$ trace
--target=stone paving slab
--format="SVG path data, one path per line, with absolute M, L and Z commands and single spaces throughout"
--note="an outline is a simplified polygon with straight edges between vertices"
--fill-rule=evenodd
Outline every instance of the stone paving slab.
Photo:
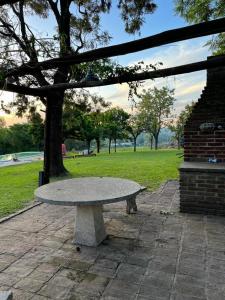
M 129 215 L 125 214 L 126 202 L 117 203 L 104 206 L 104 218 L 109 238 L 96 248 L 82 247 L 77 252 L 76 247 L 72 244 L 75 213 L 75 208 L 43 204 L 0 224 L 0 291 L 12 290 L 15 300 L 58 300 L 100 299 L 105 300 L 123 299 L 154 300 L 225 300 L 225 218 L 213 216 L 191 215 L 179 213 L 179 204 L 178 183 L 174 181 L 169 181 L 154 193 L 144 192 L 138 196 L 138 213 Z

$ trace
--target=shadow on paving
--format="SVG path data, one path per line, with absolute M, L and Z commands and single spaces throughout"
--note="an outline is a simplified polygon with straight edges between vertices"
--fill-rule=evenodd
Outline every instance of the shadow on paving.
M 64 207 L 43 204 L 15 217 L 0 225 L 0 290 L 13 290 L 14 300 L 43 300 L 52 299 L 56 300 L 99 299 L 140 299 L 160 300 L 164 299 L 175 300 L 225 300 L 225 219 L 221 217 L 179 214 L 179 205 L 178 183 L 174 181 L 169 181 L 154 193 L 144 192 L 138 196 L 138 214 L 126 215 L 124 202 L 104 206 L 104 216 L 109 239 L 104 241 L 98 248 L 82 247 L 78 253 L 72 243 L 75 210 L 70 207 Z

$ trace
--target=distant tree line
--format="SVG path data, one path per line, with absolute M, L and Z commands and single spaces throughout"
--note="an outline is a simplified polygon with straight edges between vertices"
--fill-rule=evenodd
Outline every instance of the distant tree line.
M 118 141 L 132 141 L 134 151 L 136 152 L 137 140 L 141 133 L 149 136 L 149 143 L 152 150 L 153 146 L 157 151 L 159 140 L 159 134 L 163 128 L 168 128 L 170 132 L 173 132 L 173 137 L 180 149 L 183 133 L 184 124 L 191 112 L 193 105 L 187 105 L 178 117 L 172 117 L 172 112 L 174 101 L 174 91 L 165 86 L 160 89 L 155 87 L 152 89 L 144 90 L 139 96 L 133 113 L 131 115 L 119 107 L 113 107 L 101 97 L 96 95 L 92 95 L 85 91 L 79 94 L 79 98 L 76 102 L 71 100 L 69 95 L 65 101 L 63 111 L 63 135 L 62 142 L 67 144 L 69 149 L 86 149 L 91 150 L 91 143 L 95 142 L 97 154 L 99 153 L 102 145 L 107 146 L 110 155 L 113 146 L 116 153 Z M 3 119 L 0 119 L 0 154 L 34 150 L 43 150 L 44 130 L 44 124 L 40 114 L 35 111 L 31 111 L 26 124 L 16 124 L 9 127 L 6 127 Z M 164 135 L 169 133 L 164 131 Z
M 28 122 L 23 124 L 15 124 L 7 127 L 3 118 L 0 119 L 0 154 L 14 153 L 18 152 L 29 151 L 43 151 L 43 142 L 44 130 L 42 118 L 39 114 L 36 113 L 30 117 L 29 116 Z
M 100 150 L 101 141 L 108 139 L 108 152 L 111 153 L 111 146 L 114 145 L 114 150 L 116 153 L 117 141 L 120 140 L 132 140 L 134 147 L 134 151 L 136 151 L 136 142 L 138 137 L 142 132 L 146 132 L 150 135 L 151 149 L 154 141 L 156 150 L 158 147 L 158 141 L 160 130 L 165 127 L 172 110 L 175 99 L 173 96 L 174 91 L 166 87 L 159 89 L 155 87 L 154 89 L 143 90 L 142 94 L 138 95 L 138 100 L 133 114 L 129 114 L 121 108 L 117 107 L 110 107 L 110 104 L 105 102 L 101 97 L 88 95 L 85 92 L 78 103 L 74 103 L 73 101 L 65 101 L 63 117 L 63 131 L 64 139 L 73 139 L 85 141 L 87 149 L 90 150 L 91 142 L 95 140 L 98 154 Z

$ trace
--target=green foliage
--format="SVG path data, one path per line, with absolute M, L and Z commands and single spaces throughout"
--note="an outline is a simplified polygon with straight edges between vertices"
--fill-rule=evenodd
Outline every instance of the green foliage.
M 36 121 L 32 122 L 23 124 L 15 124 L 9 127 L 10 128 L 4 127 L 0 127 L 0 154 L 14 153 L 19 152 L 37 150 L 41 150 L 43 145 L 43 124 Z
M 21 60 L 19 65 L 23 62 L 40 58 L 47 57 L 51 58 L 59 55 L 59 53 L 66 55 L 72 52 L 77 53 L 82 49 L 91 49 L 95 48 L 99 45 L 105 45 L 110 41 L 111 37 L 109 32 L 101 26 L 101 20 L 102 14 L 111 13 L 112 1 L 108 0 L 88 0 L 82 1 L 78 0 L 70 1 L 53 1 L 47 0 L 33 1 L 27 0 L 11 6 L 2 7 L 0 21 L 2 30 L 0 36 L 4 38 L 1 42 L 6 51 L 2 51 L 1 58 L 7 60 L 9 64 L 6 64 L 6 69 L 14 66 Z M 126 32 L 133 34 L 139 31 L 145 20 L 146 16 L 154 12 L 156 8 L 155 2 L 151 0 L 137 1 L 129 1 L 117 0 L 117 7 L 124 25 Z M 52 37 L 47 38 L 36 32 L 30 25 L 32 21 L 32 16 L 43 18 L 49 18 L 50 15 L 55 22 L 55 31 Z M 15 53 L 19 61 L 15 61 L 14 57 Z M 15 34 L 11 34 L 13 30 Z
M 174 90 L 171 90 L 167 87 L 163 87 L 159 89 L 155 87 L 153 89 L 143 90 L 143 93 L 139 95 L 140 101 L 138 104 L 138 108 L 140 116 L 143 123 L 143 128 L 148 132 L 154 136 L 155 142 L 155 147 L 157 150 L 158 142 L 158 136 L 162 127 L 166 125 L 168 120 L 167 119 L 170 115 L 175 99 L 173 96 L 174 94 Z
M 221 55 L 225 54 L 225 33 L 220 33 L 220 34 L 213 36 L 211 40 L 206 43 L 207 47 L 208 45 L 211 51 L 212 51 L 214 55 Z
M 132 115 L 131 115 L 128 121 L 127 130 L 132 136 L 137 136 L 142 132 L 144 128 L 143 127 L 143 123 L 141 119 L 141 115 L 137 113 Z
M 103 117 L 105 137 L 115 140 L 123 138 L 125 131 L 127 128 L 127 122 L 129 118 L 129 114 L 123 110 L 124 109 L 118 107 L 114 107 L 106 111 L 105 112 Z
M 140 113 L 139 115 L 138 113 L 131 115 L 128 121 L 127 127 L 126 129 L 131 137 L 132 141 L 133 139 L 134 147 L 134 151 L 136 151 L 136 142 L 137 138 L 142 131 L 143 133 L 144 128 Z
M 157 69 L 159 65 L 163 65 L 161 62 L 154 64 L 146 64 L 142 61 L 132 65 L 127 66 L 123 66 L 119 64 L 113 60 L 109 59 L 103 59 L 101 60 L 85 63 L 78 65 L 74 65 L 70 67 L 71 77 L 73 79 L 76 81 L 80 81 L 84 80 L 89 70 L 100 80 L 110 80 L 119 77 L 123 79 L 125 78 L 127 83 L 129 87 L 128 99 L 133 100 L 135 95 L 137 95 L 137 91 L 138 87 L 142 86 L 143 82 L 141 81 L 131 81 L 134 75 L 143 72 L 147 73 Z
M 33 144 L 37 146 L 40 151 L 43 151 L 44 143 L 44 124 L 40 114 L 36 112 L 33 112 L 29 117 L 30 126 L 29 128 L 29 132 L 31 135 Z
M 0 155 L 3 154 L 10 153 L 12 149 L 10 141 L 10 132 L 8 128 L 1 127 L 0 130 Z
M 131 33 L 135 33 L 136 31 L 140 31 L 140 28 L 144 21 L 144 15 L 146 14 L 153 13 L 157 7 L 155 3 L 154 2 L 156 1 L 149 0 L 144 0 L 140 1 L 140 0 L 131 1 L 123 0 L 119 0 L 118 7 L 120 8 L 121 12 L 121 16 L 125 24 L 125 28 L 126 32 Z
M 178 172 L 177 168 L 181 160 L 181 159 L 176 156 L 176 151 L 172 150 L 158 150 L 158 152 L 145 150 L 134 153 L 129 150 L 110 154 L 110 156 L 106 153 L 102 153 L 93 158 L 68 159 L 64 162 L 72 177 L 99 176 L 112 176 L 134 180 L 147 187 L 151 190 L 154 190 L 160 186 L 165 180 L 172 179 L 176 179 L 178 176 Z M 42 162 L 33 162 L 35 163 L 7 167 L 1 168 L 0 185 L 0 217 L 22 208 L 23 206 L 34 198 L 34 189 L 38 187 L 38 173 L 42 168 Z
M 13 152 L 21 152 L 25 151 L 36 150 L 32 142 L 32 138 L 30 132 L 30 125 L 28 124 L 15 124 L 9 127 L 9 138 L 11 149 L 12 150 L 8 153 Z
M 225 0 L 175 0 L 175 7 L 176 13 L 181 16 L 190 23 L 198 23 L 215 19 L 225 16 Z M 225 34 L 222 33 L 212 38 L 207 44 L 215 54 L 225 54 Z
M 195 104 L 194 102 L 190 105 L 186 105 L 184 109 L 180 114 L 177 119 L 174 119 L 168 126 L 169 129 L 174 133 L 174 137 L 177 142 L 178 146 L 178 148 L 180 148 L 183 137 L 184 131 L 184 127 L 186 123 L 186 122 L 191 114 Z
M 81 98 L 80 96 L 79 101 L 74 102 L 71 98 L 71 95 L 67 97 L 64 107 L 63 118 L 63 126 L 64 138 L 72 138 L 81 140 L 86 141 L 88 149 L 90 148 L 90 144 L 93 139 L 100 140 L 103 134 L 102 114 L 102 110 L 108 107 L 111 103 L 105 102 L 103 98 L 96 95 L 92 95 L 83 91 Z

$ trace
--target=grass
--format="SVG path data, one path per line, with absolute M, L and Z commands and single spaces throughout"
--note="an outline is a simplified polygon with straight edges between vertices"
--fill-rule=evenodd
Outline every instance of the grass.
M 152 190 L 154 190 L 160 186 L 163 182 L 169 179 L 176 179 L 178 176 L 177 168 L 182 160 L 176 155 L 178 150 L 168 150 L 148 151 L 146 149 L 135 153 L 130 150 L 120 151 L 111 154 L 103 153 L 95 157 L 91 157 L 71 159 L 67 159 L 63 162 L 68 170 L 69 170 L 72 177 L 97 176 L 109 176 L 127 178 L 136 181 Z M 38 183 L 38 173 L 42 168 L 43 163 L 39 161 L 29 164 L 5 167 L 0 169 L 0 217 L 4 216 L 24 207 L 27 203 L 33 199 L 33 193 Z

